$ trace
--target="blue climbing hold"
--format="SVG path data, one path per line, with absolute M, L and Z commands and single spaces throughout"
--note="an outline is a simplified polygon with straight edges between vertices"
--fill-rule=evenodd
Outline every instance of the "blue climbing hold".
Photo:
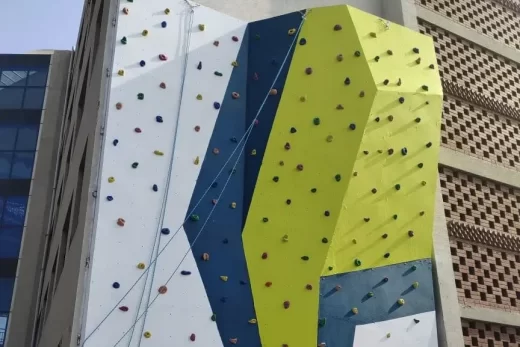
M 186 275 L 191 275 L 191 272 L 190 271 L 182 270 L 181 273 L 181 275 L 188 276 Z
M 106 197 L 106 198 L 108 201 L 112 201 L 113 199 L 113 197 L 109 195 L 109 196 Z
M 113 140 L 113 145 L 116 146 L 118 146 L 116 145 L 120 142 L 116 139 Z
M 163 123 L 163 119 L 162 116 L 158 116 L 160 115 L 156 116 L 156 121 L 159 123 Z
M 165 21 L 164 20 L 161 24 L 162 28 L 166 28 L 167 26 L 167 22 Z
M 114 282 L 112 285 L 112 287 L 116 289 L 120 288 L 120 284 L 118 282 Z
M 153 190 L 153 191 L 157 192 L 158 191 L 158 187 L 155 183 L 152 188 Z
M 221 107 L 220 103 L 216 102 L 215 101 L 213 105 L 214 107 L 214 108 L 218 110 L 219 108 L 220 110 L 220 105 Z
M 211 186 L 212 188 L 216 188 L 218 185 L 218 183 L 217 182 L 213 182 Z
M 162 228 L 161 231 L 162 234 L 165 235 L 169 235 L 170 233 L 170 229 L 168 228 Z
M 140 64 L 141 67 L 144 67 L 146 64 L 147 63 L 143 60 L 141 60 L 139 64 Z

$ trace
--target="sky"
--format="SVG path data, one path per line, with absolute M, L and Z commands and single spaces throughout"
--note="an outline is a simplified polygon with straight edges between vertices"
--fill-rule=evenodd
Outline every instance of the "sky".
M 33 50 L 46 49 L 58 49 L 69 50 L 75 46 L 82 12 L 84 0 L 0 0 L 0 54 L 11 53 L 26 53 Z

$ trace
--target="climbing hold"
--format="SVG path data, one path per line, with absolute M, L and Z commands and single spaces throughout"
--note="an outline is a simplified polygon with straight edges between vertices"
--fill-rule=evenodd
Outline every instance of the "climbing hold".
M 161 231 L 162 234 L 165 235 L 169 235 L 170 233 L 170 229 L 168 228 L 162 228 Z
M 239 40 L 237 36 L 233 36 L 232 39 L 232 41 L 236 42 L 240 41 Z
M 406 147 L 405 147 L 401 149 L 401 153 L 403 156 L 407 155 L 408 152 Z
M 320 342 L 322 343 L 318 344 L 318 347 L 326 347 L 326 343 L 324 342 Z
M 422 181 L 421 183 L 424 187 L 427 183 L 426 181 Z
M 289 241 L 289 237 L 287 234 L 283 236 L 282 239 L 283 242 L 288 242 Z
M 129 310 L 127 306 L 122 306 L 118 308 L 120 309 L 119 310 L 123 312 L 127 312 Z
M 238 339 L 236 338 L 230 338 L 229 341 L 231 344 L 236 344 L 238 343 Z
M 111 177 L 108 178 L 108 182 L 111 183 L 115 182 L 115 178 L 111 176 Z
M 388 238 L 388 233 L 387 235 L 386 233 L 382 235 L 383 240 L 384 239 Z
M 401 189 L 401 185 L 400 184 L 396 184 L 395 187 L 396 190 L 400 190 Z
M 374 188 L 370 191 L 374 194 L 378 193 L 377 192 L 377 189 L 375 188 Z
M 356 125 L 353 123 L 352 122 L 349 126 L 350 130 L 355 130 L 356 129 Z
M 123 105 L 121 105 L 123 104 L 119 102 L 117 103 L 116 104 L 116 109 L 119 110 L 121 109 Z
M 254 124 L 256 127 L 259 123 L 259 120 L 257 119 L 254 120 Z
M 379 149 L 376 151 L 380 154 L 383 153 L 383 150 Z
M 168 27 L 167 26 L 167 22 L 166 21 L 162 21 L 161 23 L 161 27 L 164 28 Z
M 112 201 L 113 199 L 113 197 L 112 196 L 108 196 L 105 198 L 109 201 Z
M 307 42 L 308 41 L 304 38 L 302 38 L 299 40 L 299 44 L 301 45 L 305 45 Z
M 320 118 L 317 117 L 313 119 L 313 124 L 315 125 L 319 125 L 321 123 Z
M 137 127 L 138 128 L 134 128 L 134 132 L 139 133 L 143 132 L 142 131 L 141 129 Z
M 203 98 L 201 94 L 198 94 L 196 97 L 197 100 L 202 100 Z
M 326 324 L 326 318 L 322 318 L 318 319 L 318 327 L 324 327 Z
M 217 155 L 221 152 L 220 151 L 218 148 L 214 148 L 212 152 L 213 152 L 213 154 Z
M 167 7 L 164 11 L 164 13 L 168 15 L 170 13 L 170 9 L 168 8 Z
M 333 267 L 332 266 L 328 266 L 328 270 L 331 271 L 333 270 Z
M 228 280 L 228 276 L 220 276 L 220 279 L 225 282 L 229 281 Z
M 365 92 L 363 91 L 362 90 L 359 94 L 359 97 L 364 97 L 365 96 Z
M 257 153 L 256 149 L 252 149 L 251 154 L 251 156 L 256 156 Z
M 265 251 L 263 254 L 262 252 L 261 258 L 263 259 L 267 259 L 268 257 L 268 255 Z
M 300 100 L 301 102 L 305 102 L 307 99 L 307 97 L 305 96 L 300 96 Z
M 164 154 L 163 152 L 158 150 L 154 150 L 154 154 L 158 156 L 163 156 Z
M 380 117 L 376 117 L 375 120 L 377 122 L 381 121 L 380 120 Z
M 387 151 L 389 155 L 391 155 L 395 152 L 394 151 L 391 147 L 390 149 L 387 150 L 389 151 Z
M 390 253 L 385 253 L 384 256 L 385 258 L 389 258 L 390 257 Z
M 199 221 L 200 217 L 198 215 L 194 214 L 193 213 L 190 217 L 190 220 L 193 221 Z
M 219 46 L 219 40 L 218 42 L 217 40 L 213 42 L 213 45 L 217 47 Z
M 248 320 L 248 323 L 251 324 L 257 324 L 257 320 L 253 318 L 253 319 Z
M 205 24 L 199 24 L 198 27 L 200 31 L 204 31 L 205 29 Z
M 418 123 L 422 122 L 421 121 L 421 119 L 422 118 L 419 117 L 415 118 L 415 122 Z
M 434 69 L 434 67 L 435 69 L 434 64 L 430 64 L 429 67 L 430 69 Z
M 366 217 L 364 219 L 365 222 L 369 222 L 370 220 L 370 218 Z
M 166 55 L 162 54 L 159 54 L 159 59 L 162 61 L 166 61 L 168 59 Z
M 293 36 L 296 32 L 296 29 L 292 28 L 288 30 L 288 34 L 289 36 Z
M 390 332 L 389 334 L 388 332 L 386 335 L 387 338 L 390 338 L 391 336 Z
M 158 187 L 157 184 L 154 184 L 152 187 L 153 191 L 157 192 L 158 191 Z
M 414 319 L 416 318 L 413 319 L 414 323 L 418 324 L 420 321 L 419 319 Z
M 428 142 L 426 145 L 427 148 L 430 148 L 432 146 L 432 142 Z
M 397 86 L 401 86 L 402 85 L 402 81 L 401 78 L 399 78 L 397 84 Z
M 231 65 L 234 67 L 238 67 L 239 65 L 240 64 L 236 61 L 232 61 Z
M 267 287 L 271 287 L 272 286 L 272 282 L 266 282 L 265 285 Z
M 308 67 L 305 69 L 305 73 L 308 75 L 311 75 L 313 71 L 314 70 L 310 67 Z
M 265 223 L 266 223 L 270 220 L 266 217 L 265 217 L 261 220 Z
M 139 64 L 142 68 L 143 67 L 146 65 L 146 62 L 143 60 L 141 60 Z
M 215 101 L 213 105 L 214 107 L 214 108 L 218 110 L 219 108 L 220 110 L 220 103 L 216 102 Z
M 145 264 L 141 262 L 142 263 L 138 263 L 137 266 L 137 268 L 142 270 L 145 269 Z
M 372 38 L 376 38 L 377 36 L 378 35 L 374 32 L 371 32 L 370 35 Z
M 147 331 L 148 332 L 144 332 L 143 336 L 146 338 L 150 338 L 151 337 L 151 333 Z
M 361 52 L 359 51 L 355 51 L 354 55 L 357 57 L 360 57 L 361 56 Z
M 291 127 L 290 129 L 290 133 L 296 133 L 297 131 L 298 130 L 294 127 Z
M 216 188 L 218 185 L 218 183 L 217 182 L 213 182 L 211 186 L 212 188 Z
M 147 36 L 149 32 L 148 33 L 148 29 L 147 31 L 146 29 L 142 31 L 142 36 Z
M 284 161 L 280 161 L 279 164 L 280 166 L 284 166 Z
M 113 288 L 116 289 L 120 288 L 120 284 L 118 282 L 114 282 L 112 285 Z
M 351 81 L 349 77 L 348 77 L 344 80 L 344 84 L 346 85 L 350 85 Z
M 237 205 L 236 202 L 233 202 L 230 204 L 230 208 L 235 209 Z
M 144 98 L 144 94 L 142 93 L 138 93 L 137 96 L 138 100 L 143 100 Z
M 415 265 L 414 264 L 411 268 L 412 272 L 413 271 L 417 270 L 417 266 Z
M 274 182 L 278 182 L 279 181 L 279 177 L 278 176 L 274 176 L 273 179 Z
M 419 54 L 420 50 L 419 52 L 419 48 L 414 47 L 413 50 L 414 53 Z
M 344 58 L 342 54 L 338 54 L 336 57 L 336 60 L 339 62 L 343 61 Z
M 351 312 L 355 315 L 357 315 L 359 312 L 358 308 L 355 307 L 351 309 Z
M 420 163 L 416 166 L 418 166 L 418 168 L 423 168 L 424 164 L 422 163 Z
M 357 259 L 354 260 L 354 265 L 359 267 L 359 266 L 363 265 L 362 264 L 361 260 Z
M 308 284 L 304 287 L 308 290 L 312 290 L 313 288 L 311 284 Z
M 405 300 L 401 298 L 396 302 L 401 306 L 403 306 L 405 304 Z
M 119 140 L 115 139 L 114 139 L 112 143 L 113 143 L 114 147 L 115 145 L 116 147 L 119 142 Z
M 399 100 L 399 103 L 403 104 L 405 102 L 405 98 L 403 97 L 401 97 L 397 100 Z
M 334 136 L 331 135 L 327 136 L 326 141 L 329 142 L 329 143 L 333 141 L 333 137 Z
M 158 288 L 158 292 L 161 294 L 165 294 L 167 291 L 168 290 L 166 286 L 164 285 L 163 285 Z
M 139 163 L 138 162 L 134 162 L 133 164 L 132 162 L 132 166 L 131 164 L 132 168 L 134 168 L 134 169 L 138 167 Z
M 129 13 L 129 9 L 125 7 L 124 7 L 122 11 L 124 14 L 128 15 Z
M 163 82 L 161 82 L 159 86 L 160 86 L 161 89 L 166 89 L 166 84 Z
M 290 307 L 290 301 L 284 301 L 283 306 L 286 310 L 287 309 Z
M 340 24 L 336 24 L 334 27 L 334 31 L 338 31 L 342 30 L 342 26 Z
M 394 220 L 397 220 L 398 219 L 398 215 L 396 214 L 394 214 L 393 217 Z
M 237 99 L 240 98 L 240 94 L 236 92 L 232 92 L 232 97 L 233 99 Z
M 302 256 L 301 259 L 305 261 L 308 261 L 310 258 L 307 256 Z
M 417 58 L 415 62 L 417 62 L 415 63 L 419 65 L 421 62 L 421 58 L 419 58 L 421 57 Z
M 426 85 L 424 85 L 421 87 L 424 91 L 428 91 L 429 89 L 430 88 Z
M 223 303 L 226 303 L 227 301 L 227 297 L 223 297 L 219 300 Z
M 418 283 L 417 281 L 413 283 L 412 286 L 415 290 L 416 289 L 419 287 L 419 281 Z
M 290 205 L 292 201 L 289 199 L 287 199 L 286 202 L 287 205 Z
M 373 297 L 374 295 L 374 293 L 372 292 L 370 292 L 368 293 L 367 294 L 368 297 Z
M 216 76 L 222 77 L 223 75 L 221 72 L 217 71 L 215 71 L 214 74 Z
M 284 147 L 286 150 L 290 150 L 291 148 L 291 147 L 290 143 L 287 142 L 284 146 Z M 282 163 L 281 165 L 283 165 Z
M 210 319 L 215 322 L 217 317 L 217 315 L 216 314 L 212 314 L 212 317 L 211 315 Z
M 389 80 L 387 79 L 386 78 L 383 82 L 384 85 L 388 85 L 389 84 Z
M 394 120 L 394 116 L 393 115 L 389 115 L 387 118 L 390 122 Z
M 196 339 L 196 335 L 192 333 L 190 336 L 190 341 L 195 341 Z
M 384 279 L 383 277 L 383 282 L 386 283 L 390 280 L 386 277 Z
M 321 242 L 325 244 L 329 243 L 328 242 L 328 239 L 324 237 L 325 238 L 322 238 Z
M 379 62 L 380 58 L 379 56 L 375 56 L 374 60 L 376 61 L 374 62 Z
M 157 117 L 156 115 L 156 122 L 161 123 L 163 123 L 163 119 L 162 116 L 158 115 Z
M 124 76 L 125 72 L 125 71 L 121 69 L 119 70 L 118 71 L 118 75 L 120 76 Z
M 302 164 L 298 164 L 296 168 L 297 168 L 298 171 L 303 171 L 304 168 Z
M 202 69 L 202 63 L 200 60 L 197 66 L 197 69 L 200 70 Z
M 343 110 L 344 108 L 342 104 L 338 104 L 336 107 L 337 110 Z
M 182 272 L 181 270 L 181 275 L 187 276 L 192 274 L 191 273 L 190 271 L 189 271 L 183 270 Z
M 335 180 L 338 182 L 341 181 L 342 177 L 340 174 L 336 174 L 335 176 Z
M 391 50 L 387 50 L 387 54 L 389 55 L 393 55 L 393 51 Z

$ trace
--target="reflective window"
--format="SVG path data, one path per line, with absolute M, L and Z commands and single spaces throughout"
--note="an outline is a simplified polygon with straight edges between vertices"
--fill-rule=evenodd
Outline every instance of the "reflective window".
M 7 327 L 8 319 L 9 316 L 7 312 L 3 312 L 1 313 L 0 314 L 0 346 L 3 346 L 3 344 L 5 340 L 5 336 Z
M 16 142 L 16 150 L 25 150 L 32 151 L 36 150 L 37 139 L 38 137 L 39 125 L 33 124 L 35 125 L 25 125 L 20 127 L 18 131 L 18 136 Z
M 0 278 L 0 312 L 9 312 L 10 308 L 11 300 L 13 292 L 15 278 Z
M 28 86 L 37 87 L 41 87 L 46 86 L 47 78 L 47 70 L 34 70 L 29 72 L 28 80 L 27 84 Z
M 17 109 L 21 108 L 22 104 L 23 96 L 24 92 L 24 88 L 0 88 L 0 109 Z
M 28 74 L 27 71 L 9 71 L 5 70 L 1 72 L 0 77 L 0 87 L 5 86 L 25 86 L 27 81 L 26 79 Z
M 12 152 L 0 152 L 0 179 L 8 179 L 11 171 L 12 161 Z
M 6 197 L 5 204 L 3 212 L 2 225 L 5 226 L 23 226 L 27 204 L 28 197 Z
M 26 91 L 23 106 L 24 109 L 40 109 L 43 107 L 43 103 L 45 94 L 45 88 L 27 88 Z
M 18 130 L 16 126 L 6 125 L 2 126 L 0 126 L 0 150 L 12 150 L 15 148 L 15 144 L 17 131 Z
M 12 161 L 12 165 L 11 178 L 16 179 L 29 179 L 31 178 L 34 160 L 34 152 L 15 152 Z
M 22 237 L 23 227 L 15 227 L 13 228 L 0 228 L 0 259 L 11 258 L 18 258 L 20 249 L 21 241 Z

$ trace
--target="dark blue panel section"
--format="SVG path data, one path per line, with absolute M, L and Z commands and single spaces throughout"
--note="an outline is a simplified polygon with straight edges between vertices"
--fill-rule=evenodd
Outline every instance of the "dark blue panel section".
M 11 301 L 13 293 L 15 279 L 13 278 L 0 278 L 0 312 L 9 312 L 10 310 Z
M 407 263 L 321 278 L 320 293 L 319 316 L 321 320 L 325 319 L 325 326 L 319 327 L 318 343 L 325 342 L 328 347 L 352 347 L 356 325 L 365 324 L 388 320 L 435 310 L 432 274 L 432 265 L 430 260 L 421 260 Z M 401 306 L 397 302 L 401 298 L 405 300 L 405 304 Z M 358 314 L 351 313 L 353 308 L 358 308 Z M 412 287 L 415 282 L 420 285 L 416 288 Z M 340 290 L 335 289 L 337 285 L 342 286 Z
M 260 347 L 260 341 L 257 325 L 249 324 L 248 320 L 255 318 L 255 313 L 241 236 L 242 226 L 244 163 L 244 156 L 242 155 L 228 184 L 208 223 L 194 244 L 196 237 L 214 205 L 212 200 L 219 196 L 240 153 L 239 148 L 208 195 L 202 199 L 201 203 L 194 213 L 200 217 L 199 221 L 188 221 L 185 225 L 185 230 L 191 244 L 193 253 L 198 260 L 198 267 L 213 311 L 217 318 L 217 323 L 224 345 L 229 345 L 229 338 L 238 338 L 241 346 Z M 238 144 L 230 139 L 236 138 L 238 142 L 245 132 L 247 61 L 247 51 L 248 39 L 246 35 L 242 42 L 238 57 L 239 67 L 234 68 L 197 182 L 189 209 L 191 211 L 203 195 L 205 191 L 213 182 L 218 173 Z M 210 256 L 209 261 L 203 261 L 202 256 L 205 252 Z M 233 92 L 239 93 L 241 97 L 235 100 L 231 96 Z M 219 276 L 228 276 L 228 281 L 223 281 Z M 213 149 L 219 148 L 219 154 L 215 156 Z M 236 203 L 233 209 L 232 203 Z
M 21 227 L 12 227 L 10 228 L 0 228 L 0 259 L 9 258 L 18 258 L 19 254 L 22 236 L 23 228 Z
M 270 132 L 283 91 L 291 60 L 297 43 L 291 48 L 295 36 L 287 35 L 290 29 L 298 29 L 302 20 L 302 11 L 288 14 L 260 21 L 249 23 L 249 50 L 247 92 L 247 113 L 246 124 L 251 124 L 257 114 L 279 71 L 279 76 L 274 85 L 278 93 L 276 96 L 269 96 L 258 117 L 258 123 L 253 130 L 246 147 L 248 151 L 256 150 L 256 156 L 247 156 L 245 166 L 244 207 L 244 221 L 247 214 Z M 284 66 L 281 65 L 289 52 L 289 56 Z
M 5 199 L 5 203 L 3 211 L 2 224 L 4 226 L 24 226 L 25 214 L 27 206 L 28 196 L 10 196 Z

